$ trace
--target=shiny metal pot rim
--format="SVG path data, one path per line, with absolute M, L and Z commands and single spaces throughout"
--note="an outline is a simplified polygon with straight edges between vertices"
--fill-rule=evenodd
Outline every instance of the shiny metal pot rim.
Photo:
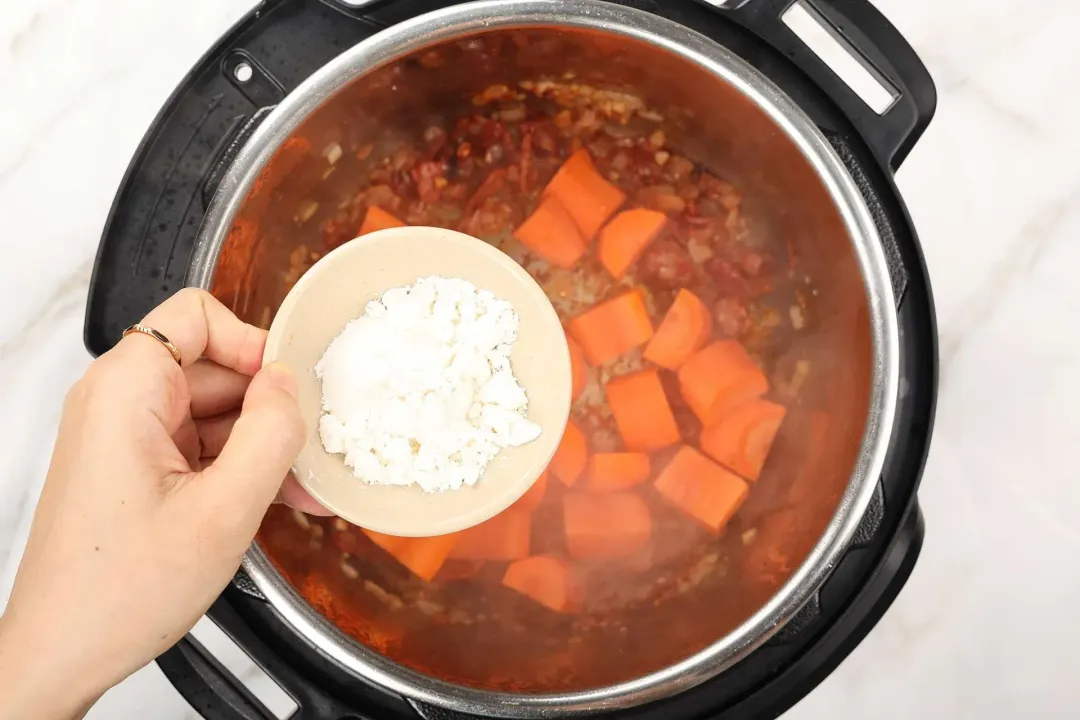
M 237 213 L 257 177 L 283 142 L 324 102 L 357 78 L 426 46 L 485 31 L 531 27 L 560 27 L 604 32 L 649 43 L 703 69 L 740 91 L 763 111 L 796 146 L 816 172 L 840 213 L 862 272 L 870 318 L 872 368 L 868 419 L 854 469 L 837 511 L 806 560 L 770 600 L 732 632 L 696 654 L 656 672 L 615 685 L 583 691 L 543 695 L 496 693 L 447 683 L 404 668 L 353 641 L 310 607 L 276 570 L 262 550 L 253 545 L 242 566 L 286 623 L 331 659 L 350 672 L 413 700 L 465 713 L 522 718 L 536 718 L 582 714 L 635 706 L 679 693 L 718 675 L 767 641 L 808 601 L 846 550 L 869 503 L 883 465 L 893 421 L 899 374 L 897 323 L 892 288 L 879 236 L 868 208 L 843 163 L 815 125 L 786 95 L 741 59 L 698 33 L 656 15 L 596 0 L 487 0 L 458 5 L 402 22 L 349 49 L 319 70 L 283 100 L 257 129 L 226 172 L 206 216 L 193 253 L 188 284 L 209 289 L 217 260 Z

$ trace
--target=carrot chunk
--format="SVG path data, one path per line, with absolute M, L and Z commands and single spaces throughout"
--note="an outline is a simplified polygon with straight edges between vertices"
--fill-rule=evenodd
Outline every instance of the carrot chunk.
M 556 612 L 572 611 L 578 605 L 580 594 L 577 582 L 570 567 L 560 559 L 546 556 L 538 556 L 516 561 L 509 566 L 503 578 L 503 585 L 520 593 Z
M 536 209 L 514 233 L 515 237 L 530 250 L 554 265 L 564 268 L 570 268 L 585 254 L 587 246 L 577 226 L 558 198 L 551 196 L 544 198 Z
M 564 523 L 568 551 L 573 557 L 581 559 L 612 559 L 626 557 L 638 551 L 648 543 L 652 532 L 652 520 L 650 512 L 643 499 L 632 491 L 600 494 L 569 494 L 564 499 Z
M 667 226 L 668 218 L 664 213 L 644 208 L 636 208 L 619 213 L 601 229 L 599 237 L 598 259 L 615 279 L 621 278 L 638 259 L 648 246 L 661 232 Z
M 580 344 L 589 362 L 594 366 L 599 366 L 649 341 L 653 335 L 653 328 L 641 293 L 637 290 L 631 290 L 605 302 L 600 303 L 569 322 L 569 331 Z
M 528 557 L 529 553 L 531 528 L 530 513 L 514 508 L 510 508 L 489 520 L 460 532 L 460 537 L 449 554 L 449 558 L 463 560 L 480 560 L 497 561 L 514 560 Z
M 569 420 L 560 443 L 550 463 L 548 468 L 562 483 L 568 487 L 572 486 L 578 479 L 586 467 L 588 455 L 586 438 L 574 422 Z
M 712 317 L 707 307 L 696 295 L 685 289 L 680 289 L 656 333 L 644 351 L 644 358 L 652 363 L 673 371 L 678 370 L 690 356 L 702 348 L 708 341 L 712 332 Z
M 562 166 L 544 190 L 544 196 L 557 198 L 573 219 L 586 243 L 591 242 L 605 222 L 626 201 L 626 194 L 602 177 L 596 168 L 587 150 L 583 149 L 573 154 Z
M 648 369 L 613 378 L 606 386 L 606 396 L 620 434 L 627 449 L 634 452 L 651 452 L 665 448 L 680 442 L 681 436 L 657 370 Z
M 459 532 L 440 536 L 417 538 L 392 536 L 365 529 L 363 531 L 371 540 L 414 574 L 424 580 L 429 581 L 435 576 L 448 557 L 459 538 Z
M 546 493 L 547 484 L 549 473 L 546 469 L 534 482 L 528 491 L 512 505 L 510 509 L 516 509 L 525 512 L 530 513 L 536 510 L 542 503 Z
M 403 227 L 407 224 L 389 212 L 377 206 L 373 205 L 368 207 L 358 235 L 363 235 L 377 231 L 392 228 Z
M 447 582 L 459 580 L 465 580 L 473 578 L 482 570 L 485 565 L 485 561 L 479 560 L 460 560 L 448 559 L 440 569 L 435 577 L 435 582 Z
M 786 407 L 761 399 L 753 399 L 737 407 L 703 430 L 701 438 L 701 449 L 715 460 L 749 481 L 757 481 L 777 433 L 786 415 Z
M 749 487 L 746 482 L 733 473 L 718 465 L 690 446 L 682 446 L 660 474 L 655 483 L 656 490 L 667 500 L 682 511 L 695 518 L 714 531 L 720 531 L 740 508 L 748 495 Z
M 763 372 L 757 366 L 740 343 L 734 340 L 725 340 L 712 343 L 690 357 L 678 370 L 680 388 L 684 399 L 703 424 L 708 426 L 738 405 L 761 396 L 768 390 L 768 382 Z
M 572 401 L 576 401 L 584 391 L 588 381 L 588 366 L 581 346 L 571 337 L 567 335 L 567 342 L 570 355 L 572 374 Z
M 625 490 L 644 482 L 650 474 L 651 465 L 649 456 L 643 453 L 597 453 L 590 459 L 588 468 L 586 486 L 589 490 L 604 491 Z

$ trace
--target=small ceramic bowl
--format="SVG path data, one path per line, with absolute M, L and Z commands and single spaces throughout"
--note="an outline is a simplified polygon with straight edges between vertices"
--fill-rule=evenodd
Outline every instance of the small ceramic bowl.
M 372 233 L 348 242 L 320 259 L 289 292 L 270 326 L 263 362 L 285 361 L 297 374 L 300 407 L 307 427 L 307 440 L 293 468 L 298 481 L 320 504 L 351 523 L 383 534 L 412 537 L 441 535 L 474 526 L 500 513 L 525 493 L 548 465 L 561 439 L 569 416 L 571 379 L 569 354 L 560 320 L 541 288 L 515 261 L 489 244 L 459 232 L 427 227 L 401 227 Z M 366 304 L 391 288 L 409 285 L 426 276 L 461 278 L 510 302 L 520 318 L 518 338 L 512 349 L 511 367 L 529 398 L 527 417 L 543 429 L 539 439 L 523 446 L 505 449 L 493 460 L 476 486 L 428 494 L 416 486 L 375 486 L 356 478 L 345 464 L 343 456 L 325 452 L 318 430 L 322 409 L 322 387 L 313 369 L 331 342 L 350 320 L 363 315 Z

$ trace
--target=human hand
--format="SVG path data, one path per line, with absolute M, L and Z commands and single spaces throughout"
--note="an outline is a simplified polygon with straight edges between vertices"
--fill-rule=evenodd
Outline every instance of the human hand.
M 186 289 L 159 306 L 142 323 L 166 335 L 181 352 L 183 370 L 160 342 L 137 332 L 94 362 L 66 398 L 53 457 L 9 604 L 0 621 L 0 718 L 67 718 L 80 715 L 108 688 L 171 646 L 191 628 L 233 576 L 267 509 L 276 498 L 307 512 L 328 514 L 291 479 L 282 484 L 303 443 L 305 432 L 296 399 L 296 383 L 288 368 L 276 364 L 260 369 L 266 332 L 242 323 L 208 293 Z

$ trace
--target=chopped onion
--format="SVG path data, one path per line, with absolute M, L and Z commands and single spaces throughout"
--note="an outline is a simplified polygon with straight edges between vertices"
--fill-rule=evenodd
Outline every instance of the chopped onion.
M 307 516 L 296 509 L 292 510 L 292 515 L 296 523 L 304 530 L 310 530 L 311 524 Z
M 358 579 L 360 575 L 358 570 L 352 565 L 344 560 L 342 560 L 340 564 L 341 569 L 344 576 L 349 579 L 354 580 Z
M 499 113 L 499 119 L 505 122 L 514 123 L 522 121 L 526 118 L 526 108 L 522 105 L 518 105 L 513 107 L 502 109 Z
M 343 151 L 340 145 L 336 142 L 332 142 L 324 148 L 323 154 L 331 165 L 333 165 L 343 156 Z
M 797 331 L 802 329 L 804 327 L 805 323 L 804 315 L 801 307 L 792 304 L 789 309 L 789 315 L 793 329 Z
M 691 259 L 695 264 L 699 265 L 714 257 L 714 251 L 709 245 L 701 241 L 697 237 L 689 239 L 686 246 Z
M 309 199 L 306 200 L 302 201 L 298 209 L 296 219 L 299 223 L 303 223 L 307 221 L 318 211 L 319 203 Z

